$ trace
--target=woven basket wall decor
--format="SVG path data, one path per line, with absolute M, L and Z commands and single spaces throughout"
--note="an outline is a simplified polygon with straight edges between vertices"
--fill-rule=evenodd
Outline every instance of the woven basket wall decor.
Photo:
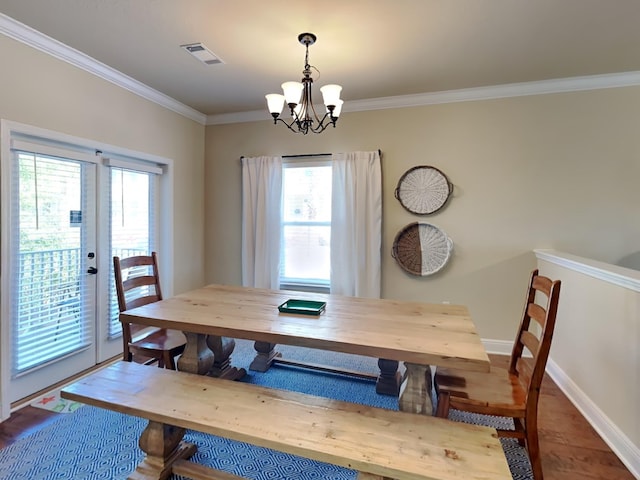
M 444 173 L 435 167 L 422 165 L 413 167 L 404 173 L 400 179 L 396 188 L 394 194 L 404 208 L 412 213 L 420 215 L 426 215 L 434 213 L 439 210 L 444 206 L 452 192 L 453 186 Z
M 434 225 L 426 223 L 414 222 L 406 226 L 397 234 L 393 244 L 392 255 L 402 269 L 411 274 L 419 276 L 431 275 L 441 270 L 450 259 L 453 243 L 446 233 Z

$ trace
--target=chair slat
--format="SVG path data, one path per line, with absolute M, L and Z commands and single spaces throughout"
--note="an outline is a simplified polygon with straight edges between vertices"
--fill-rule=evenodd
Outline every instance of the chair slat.
M 144 275 L 146 276 L 140 276 L 129 278 L 123 281 L 123 288 L 125 292 L 126 292 L 138 287 L 149 286 L 156 286 L 156 281 L 154 276 Z
M 532 287 L 536 290 L 544 293 L 548 297 L 550 297 L 551 293 L 552 286 L 554 282 L 547 277 L 540 276 L 536 276 L 533 280 Z
M 542 327 L 544 327 L 547 317 L 547 313 L 545 309 L 539 305 L 533 303 L 528 305 L 527 310 L 527 315 L 533 319 Z
M 154 264 L 152 256 L 135 256 L 131 257 L 120 259 L 120 265 L 122 270 L 126 270 L 131 268 L 145 266 L 153 266 Z

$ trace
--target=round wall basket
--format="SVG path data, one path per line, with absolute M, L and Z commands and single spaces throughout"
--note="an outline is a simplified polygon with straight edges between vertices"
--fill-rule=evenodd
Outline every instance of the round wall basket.
M 443 207 L 453 190 L 453 186 L 443 172 L 436 168 L 431 166 L 416 166 L 405 172 L 400 179 L 394 193 L 395 196 L 400 202 L 405 209 L 412 213 L 420 215 L 426 215 L 434 213 Z
M 451 239 L 439 228 L 431 224 L 415 222 L 406 226 L 397 234 L 393 244 L 392 255 L 403 270 L 411 274 L 419 276 L 426 276 L 434 274 L 443 268 L 449 260 L 453 246 Z

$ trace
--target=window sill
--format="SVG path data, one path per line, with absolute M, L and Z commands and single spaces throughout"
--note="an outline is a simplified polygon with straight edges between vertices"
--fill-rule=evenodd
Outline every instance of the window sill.
M 312 284 L 286 283 L 280 283 L 280 289 L 283 290 L 299 291 L 304 292 L 319 293 L 330 294 L 330 288 L 328 285 Z

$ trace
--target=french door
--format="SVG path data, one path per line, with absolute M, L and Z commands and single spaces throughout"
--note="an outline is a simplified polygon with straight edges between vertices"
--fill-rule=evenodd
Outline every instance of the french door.
M 10 416 L 10 404 L 49 387 L 101 362 L 122 354 L 122 338 L 114 286 L 112 257 L 159 251 L 163 290 L 169 296 L 172 291 L 172 237 L 173 169 L 171 160 L 4 120 L 0 120 L 0 212 L 0 251 L 0 314 L 0 421 Z
M 10 401 L 15 401 L 94 365 L 96 357 L 95 327 L 96 323 L 96 164 L 64 156 L 57 156 L 20 150 L 14 150 L 12 157 L 11 220 L 10 240 L 11 246 L 11 300 L 9 309 L 11 317 L 11 362 Z

